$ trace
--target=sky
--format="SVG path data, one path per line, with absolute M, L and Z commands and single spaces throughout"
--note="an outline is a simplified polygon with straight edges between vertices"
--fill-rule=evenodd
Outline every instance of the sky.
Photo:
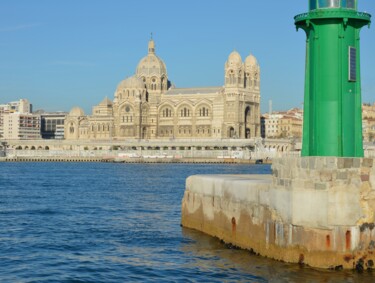
M 91 114 L 92 107 L 107 97 L 113 99 L 115 90 L 120 81 L 134 74 L 137 64 L 147 53 L 147 47 L 151 32 L 156 45 L 156 53 L 166 63 L 169 80 L 177 87 L 223 86 L 224 82 L 224 65 L 230 53 L 235 50 L 241 54 L 243 61 L 250 53 L 256 57 L 261 68 L 261 113 L 267 112 L 270 99 L 274 110 L 286 110 L 293 107 L 301 107 L 303 102 L 305 51 L 305 33 L 301 30 L 296 32 L 293 16 L 307 11 L 308 0 L 187 0 L 49 0 L 0 0 L 0 104 L 25 98 L 33 104 L 34 110 L 41 109 L 48 111 L 67 111 L 76 106 L 82 107 L 86 114 Z M 362 102 L 375 102 L 375 27 L 370 28 L 364 27 L 361 32 L 361 56 Z M 375 15 L 375 0 L 361 0 L 358 9 Z

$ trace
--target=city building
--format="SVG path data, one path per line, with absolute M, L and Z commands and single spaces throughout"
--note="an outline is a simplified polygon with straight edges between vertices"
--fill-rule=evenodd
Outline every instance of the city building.
M 64 123 L 66 116 L 69 113 L 63 112 L 42 112 L 41 114 L 40 112 L 41 120 L 41 135 L 43 139 L 63 139 L 64 137 Z
M 302 138 L 303 120 L 303 110 L 298 108 L 294 108 L 287 111 L 282 111 L 270 113 L 263 114 L 262 117 L 264 129 L 262 129 L 265 138 Z
M 4 138 L 4 115 L 17 112 L 20 113 L 32 113 L 32 106 L 27 99 L 20 99 L 19 101 L 15 101 L 3 104 L 0 104 L 0 138 Z
M 17 113 L 11 113 L 4 115 L 3 124 L 3 133 L 4 139 L 13 140 L 34 140 L 41 139 L 41 120 L 40 115 L 36 114 L 26 113 L 21 113 L 15 112 Z
M 240 53 L 233 51 L 229 56 L 224 69 L 225 85 L 217 87 L 179 88 L 174 87 L 168 79 L 166 64 L 155 54 L 155 42 L 151 39 L 148 45 L 148 54 L 139 62 L 134 75 L 120 82 L 115 92 L 113 101 L 107 98 L 93 108 L 92 115 L 85 115 L 81 108 L 76 107 L 71 110 L 65 121 L 65 138 L 69 140 L 134 139 L 156 139 L 243 138 L 249 138 L 260 137 L 260 68 L 255 56 L 249 55 L 243 63 Z

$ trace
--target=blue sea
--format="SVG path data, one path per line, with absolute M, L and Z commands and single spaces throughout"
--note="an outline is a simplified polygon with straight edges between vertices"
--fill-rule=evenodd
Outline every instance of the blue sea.
M 266 259 L 246 251 L 234 249 L 216 239 L 200 232 L 180 227 L 181 201 L 184 193 L 186 176 L 197 174 L 244 174 L 249 173 L 270 174 L 270 165 L 264 165 L 130 164 L 96 163 L 0 163 L 0 282 L 375 282 L 375 274 L 366 272 L 318 270 Z

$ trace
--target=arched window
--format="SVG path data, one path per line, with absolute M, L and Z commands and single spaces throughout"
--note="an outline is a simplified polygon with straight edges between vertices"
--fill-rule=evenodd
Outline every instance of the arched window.
M 190 117 L 190 111 L 187 107 L 183 107 L 185 108 L 181 109 L 181 117 Z
M 203 107 L 199 109 L 199 116 L 202 117 L 208 117 L 209 115 L 209 109 L 207 107 Z
M 156 78 L 152 78 L 151 83 L 151 90 L 156 90 L 157 88 L 156 89 L 157 83 Z
M 233 70 L 230 70 L 229 73 L 229 84 L 234 84 L 236 83 L 235 74 Z
M 70 125 L 70 134 L 73 134 L 74 132 L 74 125 L 72 122 Z

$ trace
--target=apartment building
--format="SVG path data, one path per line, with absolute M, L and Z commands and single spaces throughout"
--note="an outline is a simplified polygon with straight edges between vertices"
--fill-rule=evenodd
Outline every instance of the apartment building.
M 28 113 L 21 113 L 15 112 L 17 113 L 9 113 L 3 116 L 3 135 L 4 139 L 20 140 L 33 139 L 41 139 L 41 119 L 40 115 Z

